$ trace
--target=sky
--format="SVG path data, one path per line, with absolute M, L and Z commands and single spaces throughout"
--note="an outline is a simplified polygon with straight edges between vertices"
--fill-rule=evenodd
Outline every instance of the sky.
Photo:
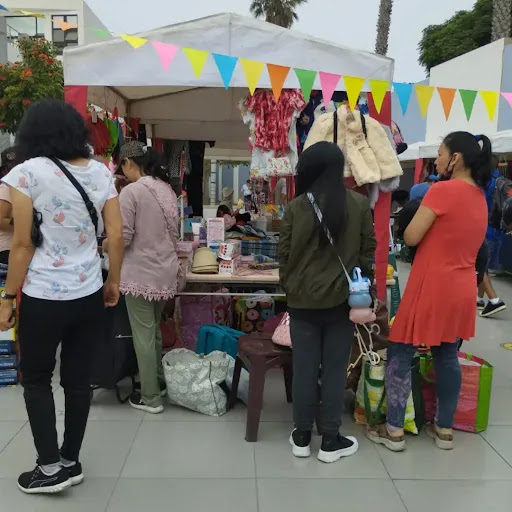
M 110 31 L 118 33 L 134 33 L 189 20 L 220 13 L 231 12 L 249 16 L 249 6 L 252 0 L 85 0 Z M 328 41 L 363 50 L 373 51 L 375 46 L 376 28 L 378 14 L 379 0 L 309 0 L 308 4 L 298 9 L 299 21 L 294 25 L 294 29 Z M 416 82 L 425 78 L 425 71 L 418 63 L 418 52 L 417 47 L 423 30 L 426 26 L 443 22 L 457 11 L 471 8 L 476 0 L 394 0 L 394 4 L 388 56 L 395 59 L 395 81 Z

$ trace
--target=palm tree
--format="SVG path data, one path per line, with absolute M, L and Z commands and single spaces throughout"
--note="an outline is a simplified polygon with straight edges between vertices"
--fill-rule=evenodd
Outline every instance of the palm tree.
M 267 22 L 290 29 L 294 22 L 298 20 L 298 16 L 296 12 L 297 7 L 308 2 L 308 0 L 252 0 L 250 11 L 255 18 L 264 18 Z
M 377 25 L 377 34 L 375 52 L 380 55 L 386 55 L 388 50 L 388 46 L 391 21 L 391 17 L 393 6 L 393 0 L 380 0 L 379 13 Z
M 492 34 L 492 41 L 493 41 L 510 36 L 512 17 L 512 0 L 493 0 Z

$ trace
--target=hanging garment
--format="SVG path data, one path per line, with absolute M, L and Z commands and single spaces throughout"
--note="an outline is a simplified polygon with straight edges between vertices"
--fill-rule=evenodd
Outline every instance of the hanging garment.
M 403 172 L 394 149 L 385 131 L 379 122 L 370 117 L 361 115 L 359 111 L 351 111 L 347 105 L 341 105 L 337 111 L 337 143 L 344 153 L 346 161 L 344 173 L 345 177 L 353 176 L 358 186 L 382 181 L 401 176 Z M 334 114 L 328 113 L 317 119 L 309 133 L 304 149 L 305 149 L 320 141 L 334 141 Z
M 88 116 L 86 123 L 88 129 L 91 137 L 91 142 L 93 146 L 95 155 L 105 156 L 108 152 L 111 142 L 110 132 L 103 121 L 99 119 L 94 123 L 91 116 Z
M 178 178 L 182 179 L 185 174 L 190 174 L 191 170 L 190 146 L 188 141 L 174 140 L 167 140 L 164 145 L 166 154 L 168 158 L 168 163 L 170 175 L 171 178 Z

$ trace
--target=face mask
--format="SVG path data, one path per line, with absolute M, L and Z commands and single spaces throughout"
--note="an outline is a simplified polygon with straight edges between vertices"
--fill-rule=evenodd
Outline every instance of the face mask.
M 451 170 L 450 171 L 450 166 L 452 162 L 453 158 L 453 154 L 448 163 L 444 173 L 441 175 L 440 176 L 440 181 L 447 181 L 451 179 L 453 173 L 453 169 Z

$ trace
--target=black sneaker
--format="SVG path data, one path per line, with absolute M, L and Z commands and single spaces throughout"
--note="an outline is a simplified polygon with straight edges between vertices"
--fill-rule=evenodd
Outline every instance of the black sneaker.
M 18 486 L 21 491 L 28 494 L 41 494 L 58 493 L 63 491 L 72 485 L 69 475 L 69 471 L 65 468 L 61 468 L 56 474 L 49 476 L 44 474 L 40 466 L 38 466 L 32 471 L 21 474 L 18 480 Z
M 501 299 L 497 304 L 493 304 L 489 301 L 483 310 L 480 314 L 482 317 L 487 318 L 492 316 L 506 309 L 506 305 Z
M 71 483 L 72 487 L 80 484 L 84 481 L 84 475 L 82 469 L 81 463 L 80 462 L 76 462 L 75 464 L 71 466 L 65 467 L 69 472 L 69 476 Z
M 312 434 L 311 431 L 308 431 L 296 429 L 291 433 L 289 441 L 292 447 L 292 452 L 295 457 L 301 458 L 305 458 L 311 456 L 311 450 L 310 446 Z
M 484 299 L 482 298 L 483 299 L 478 298 L 477 301 L 477 310 L 479 310 L 481 311 L 485 309 L 486 304 Z
M 143 401 L 141 396 L 139 392 L 135 392 L 129 399 L 129 403 L 133 408 L 147 412 L 153 414 L 157 414 L 163 412 L 164 409 L 162 405 L 156 406 L 152 406 L 146 405 Z
M 344 437 L 339 434 L 335 436 L 331 435 L 325 435 L 323 436 L 321 448 L 318 454 L 318 460 L 325 463 L 332 463 L 337 461 L 343 457 L 347 457 L 356 453 L 358 449 L 358 443 L 356 438 L 350 436 L 348 437 Z

